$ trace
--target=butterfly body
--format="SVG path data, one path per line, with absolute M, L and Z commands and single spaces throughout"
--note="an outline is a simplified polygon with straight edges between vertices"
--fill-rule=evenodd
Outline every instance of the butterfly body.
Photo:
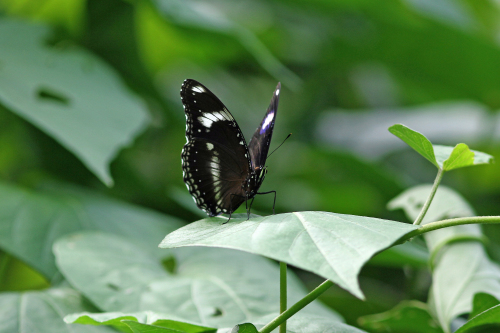
M 210 216 L 215 216 L 223 213 L 230 214 L 239 207 L 242 203 L 254 198 L 264 179 L 267 172 L 265 164 L 274 126 L 279 97 L 280 83 L 277 87 L 265 116 L 261 124 L 257 129 L 248 146 L 237 123 L 229 111 L 224 105 L 213 93 L 200 83 L 194 80 L 189 79 L 184 81 L 181 90 L 181 96 L 186 116 L 186 143 L 181 154 L 182 160 L 183 178 L 189 191 L 198 207 L 203 210 Z

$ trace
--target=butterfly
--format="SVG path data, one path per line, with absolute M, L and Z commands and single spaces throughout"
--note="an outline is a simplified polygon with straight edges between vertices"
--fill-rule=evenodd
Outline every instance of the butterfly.
M 216 216 L 222 213 L 231 214 L 245 201 L 248 218 L 250 213 L 248 202 L 251 198 L 250 209 L 256 194 L 263 194 L 274 193 L 273 213 L 276 200 L 276 191 L 258 192 L 267 172 L 266 161 L 273 132 L 279 99 L 281 84 L 277 85 L 266 113 L 260 125 L 256 130 L 248 145 L 235 119 L 222 102 L 207 88 L 196 80 L 188 79 L 183 82 L 180 93 L 186 117 L 186 143 L 183 148 L 181 156 L 182 160 L 183 179 L 197 206 L 211 216 Z

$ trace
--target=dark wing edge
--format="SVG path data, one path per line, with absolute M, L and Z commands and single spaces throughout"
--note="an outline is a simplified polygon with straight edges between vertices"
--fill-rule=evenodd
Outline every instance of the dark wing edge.
M 182 168 L 184 181 L 197 206 L 211 216 L 215 216 L 221 213 L 229 213 L 237 208 L 243 200 L 237 200 L 243 194 L 241 189 L 242 175 L 248 175 L 250 164 L 248 148 L 240 128 L 229 111 L 219 99 L 207 88 L 196 80 L 188 79 L 182 84 L 181 93 L 181 99 L 184 107 L 186 118 L 186 142 L 182 151 Z M 235 193 L 236 197 L 231 198 L 230 193 Z
M 264 167 L 269 149 L 274 127 L 279 100 L 279 97 L 281 89 L 281 83 L 278 83 L 266 113 L 260 125 L 256 130 L 248 146 L 251 159 L 251 166 L 253 170 Z

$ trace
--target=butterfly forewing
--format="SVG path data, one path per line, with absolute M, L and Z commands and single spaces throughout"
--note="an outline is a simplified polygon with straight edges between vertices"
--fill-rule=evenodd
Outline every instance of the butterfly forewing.
M 280 83 L 278 83 L 266 113 L 260 125 L 255 132 L 248 146 L 251 163 L 251 168 L 255 170 L 257 168 L 264 168 L 273 132 L 278 105 L 281 87 Z
M 247 146 L 242 133 L 232 115 L 218 98 L 204 86 L 195 80 L 185 80 L 182 86 L 181 96 L 186 116 L 186 137 L 187 141 L 182 153 L 182 164 L 184 180 L 197 205 L 211 216 L 217 215 L 222 212 L 231 214 L 245 199 L 245 194 L 242 185 L 250 171 L 250 165 Z

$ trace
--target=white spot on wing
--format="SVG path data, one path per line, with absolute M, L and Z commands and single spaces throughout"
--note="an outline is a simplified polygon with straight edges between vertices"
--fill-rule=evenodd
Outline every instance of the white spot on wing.
M 274 118 L 274 112 L 272 112 L 267 115 L 262 124 L 262 127 L 260 131 L 260 134 L 264 133 L 268 127 L 272 122 Z
M 201 93 L 205 92 L 205 89 L 203 87 L 199 86 L 195 86 L 193 87 L 192 88 L 192 89 L 194 92 Z
M 208 150 L 212 150 L 214 147 L 215 146 L 211 143 L 208 143 L 207 141 L 207 146 Z

